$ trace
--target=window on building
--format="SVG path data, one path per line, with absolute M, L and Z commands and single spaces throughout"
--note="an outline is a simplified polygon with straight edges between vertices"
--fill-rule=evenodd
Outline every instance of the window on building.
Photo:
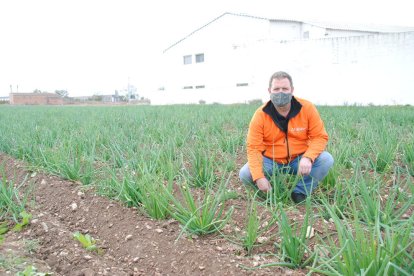
M 184 65 L 191 64 L 192 62 L 192 57 L 191 55 L 187 55 L 183 57 Z
M 205 88 L 205 85 L 200 85 L 196 86 L 196 89 L 201 89 Z
M 248 83 L 237 83 L 236 86 L 239 87 L 248 86 Z
M 193 89 L 193 86 L 184 86 L 183 89 Z
M 196 63 L 200 63 L 204 62 L 204 55 L 202 52 L 201 54 L 197 54 L 195 55 Z
M 303 34 L 303 39 L 309 39 L 309 31 L 305 31 Z

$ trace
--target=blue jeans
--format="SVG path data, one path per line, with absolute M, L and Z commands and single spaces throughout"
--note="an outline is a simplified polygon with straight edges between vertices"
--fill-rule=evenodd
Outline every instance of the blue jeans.
M 310 175 L 305 176 L 301 177 L 293 191 L 293 192 L 308 195 L 316 188 L 320 181 L 324 179 L 328 173 L 329 169 L 333 166 L 334 160 L 331 154 L 325 151 L 324 151 L 315 159 L 311 170 Z M 297 174 L 298 166 L 301 156 L 299 156 L 287 164 L 281 164 L 273 161 L 273 160 L 263 156 L 263 167 L 264 173 L 268 179 L 273 173 L 281 172 L 285 172 L 291 174 Z M 239 173 L 239 176 L 242 182 L 247 185 L 254 185 L 254 187 L 258 187 L 254 184 L 249 167 L 247 162 L 241 169 Z M 277 170 L 274 172 L 274 168 Z

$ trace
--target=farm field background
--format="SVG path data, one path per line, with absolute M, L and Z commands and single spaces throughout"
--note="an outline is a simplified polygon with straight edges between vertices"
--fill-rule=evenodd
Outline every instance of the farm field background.
M 29 253 L 22 249 L 18 252 L 28 255 L 27 260 L 37 259 L 44 261 L 44 268 L 58 274 L 95 272 L 109 275 L 148 274 L 246 274 L 269 275 L 277 273 L 305 274 L 310 273 L 352 275 L 365 273 L 369 275 L 412 275 L 414 271 L 414 183 L 414 108 L 410 106 L 370 107 L 349 106 L 337 107 L 318 107 L 330 139 L 327 149 L 335 158 L 335 165 L 306 204 L 294 205 L 290 199 L 290 190 L 296 181 L 295 176 L 276 176 L 272 179 L 275 189 L 265 198 L 258 198 L 238 180 L 238 171 L 246 161 L 245 142 L 248 125 L 257 105 L 178 105 L 174 106 L 80 107 L 16 106 L 0 106 L 0 142 L 1 162 L 0 221 L 8 229 L 21 222 L 23 209 L 30 214 L 33 222 L 20 232 L 9 231 L 3 236 L 6 246 L 12 241 L 37 241 L 37 246 Z M 31 262 L 13 263 L 13 256 L 0 251 L 0 271 L 21 271 Z M 96 239 L 96 250 L 83 249 L 72 236 L 77 231 Z M 59 221 L 61 231 L 54 236 L 51 230 Z M 42 223 L 49 226 L 48 232 Z

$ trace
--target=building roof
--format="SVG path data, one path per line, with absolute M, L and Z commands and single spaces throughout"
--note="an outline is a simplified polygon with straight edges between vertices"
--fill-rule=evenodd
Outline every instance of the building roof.
M 323 28 L 337 30 L 362 31 L 366 32 L 387 33 L 406 32 L 410 32 L 414 31 L 414 27 L 392 26 L 369 24 L 342 23 L 338 22 L 317 21 L 313 20 L 302 20 L 284 17 L 276 17 L 278 18 L 270 17 L 254 16 L 249 14 L 225 12 L 219 16 L 208 22 L 204 25 L 196 29 L 181 39 L 172 44 L 163 51 L 163 53 L 167 52 L 167 51 L 188 38 L 225 16 L 234 16 L 245 17 L 254 19 L 271 21 L 288 22 L 295 22 L 308 24 Z
M 305 20 L 304 23 L 310 24 L 316 26 L 322 27 L 327 29 L 344 30 L 362 31 L 369 32 L 390 33 L 405 32 L 409 32 L 414 31 L 414 27 L 398 26 L 393 26 L 373 24 L 367 24 L 345 23 L 330 22 L 318 21 L 309 21 Z
M 41 93 L 25 92 L 12 92 L 14 93 L 10 93 L 10 97 L 11 95 L 28 96 L 44 96 L 53 97 L 57 97 L 61 98 L 61 96 L 55 93 Z

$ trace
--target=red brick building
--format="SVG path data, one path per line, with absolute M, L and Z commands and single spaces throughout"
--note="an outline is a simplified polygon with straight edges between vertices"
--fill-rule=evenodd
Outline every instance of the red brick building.
M 10 93 L 10 97 L 9 97 L 11 106 L 12 105 L 60 105 L 64 104 L 64 101 L 62 97 L 56 94 L 52 93 Z

